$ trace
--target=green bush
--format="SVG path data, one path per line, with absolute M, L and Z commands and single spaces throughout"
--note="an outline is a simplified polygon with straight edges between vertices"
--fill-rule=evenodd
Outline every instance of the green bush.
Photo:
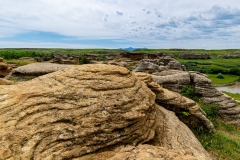
M 98 60 L 100 61 L 104 61 L 105 59 L 105 57 L 101 55 L 102 56 L 98 56 Z
M 195 88 L 192 87 L 194 86 L 188 85 L 186 86 L 184 86 L 181 91 L 180 94 L 184 96 L 194 100 L 197 101 L 198 101 L 199 93 Z
M 230 74 L 235 75 L 240 75 L 240 69 L 236 68 L 231 68 L 229 71 Z
M 80 63 L 83 64 L 89 64 L 90 63 L 90 59 L 89 61 L 86 57 L 81 57 L 81 59 Z
M 218 73 L 216 77 L 220 79 L 224 79 L 224 77 L 222 73 Z

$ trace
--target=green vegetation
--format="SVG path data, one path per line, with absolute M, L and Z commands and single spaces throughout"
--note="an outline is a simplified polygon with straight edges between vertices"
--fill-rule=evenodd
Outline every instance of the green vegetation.
M 198 99 L 199 98 L 197 92 L 191 87 L 193 86 L 186 86 L 182 89 L 181 94 L 198 102 L 198 103 L 207 115 L 207 118 L 212 122 L 216 129 L 216 133 L 209 133 L 203 128 L 191 128 L 193 132 L 199 140 L 205 149 L 214 157 L 215 157 L 220 160 L 232 160 L 239 159 L 240 155 L 240 130 L 239 126 L 238 128 L 221 120 L 218 116 L 217 114 L 218 108 L 218 106 L 213 104 L 204 104 L 199 102 Z M 189 116 L 188 112 L 182 112 L 182 116 Z M 240 99 L 240 94 L 236 95 L 239 96 Z
M 33 62 L 20 60 L 16 60 L 12 59 L 14 60 L 7 60 L 6 62 L 9 64 L 15 64 L 21 66 L 26 65 L 31 63 Z
M 240 155 L 240 136 L 239 138 L 240 133 L 240 129 L 238 126 L 238 128 L 232 125 L 222 121 L 217 115 L 217 110 L 218 106 L 214 105 L 210 105 L 202 104 L 200 103 L 201 108 L 207 113 L 207 117 L 211 120 L 214 125 L 216 129 L 216 133 L 208 133 L 204 131 L 204 130 L 200 128 L 196 129 L 197 128 L 193 129 L 193 131 L 196 136 L 204 147 L 212 156 L 217 157 L 217 159 L 221 160 L 225 159 L 226 160 L 232 160 L 239 159 Z
M 186 59 L 178 59 L 179 62 L 185 65 L 188 70 L 197 71 L 203 73 L 219 74 L 217 73 L 227 74 L 240 75 L 240 68 L 239 70 L 240 64 L 240 59 L 238 58 L 233 59 L 229 60 L 230 59 L 217 58 L 213 57 L 212 59 L 190 59 L 192 60 Z
M 234 99 L 240 101 L 240 94 L 238 93 L 232 93 L 224 91 L 222 92 L 228 95 Z
M 80 64 L 86 64 L 90 63 L 90 59 L 89 61 L 86 57 L 80 57 Z
M 206 74 L 211 80 L 213 84 L 218 85 L 231 84 L 238 80 L 239 80 L 240 77 L 235 75 L 230 75 L 226 74 L 224 75 L 224 79 L 220 79 L 216 77 L 218 75 L 216 74 Z
M 53 54 L 57 53 L 64 54 L 68 55 L 69 56 L 72 54 L 80 54 L 78 55 L 85 54 L 98 54 L 115 53 L 120 51 L 117 49 L 54 49 L 28 48 L 22 48 L 12 49 L 8 48 L 6 49 L 0 49 L 0 57 L 2 57 L 7 60 L 14 59 L 18 59 L 22 57 L 41 57 L 48 56 L 53 57 Z
M 216 78 L 223 79 L 224 79 L 224 77 L 222 73 L 218 73 L 216 77 Z
M 196 90 L 190 85 L 186 85 L 188 86 L 184 86 L 181 91 L 180 94 L 184 96 L 194 100 L 197 101 L 198 101 L 199 94 L 197 90 Z

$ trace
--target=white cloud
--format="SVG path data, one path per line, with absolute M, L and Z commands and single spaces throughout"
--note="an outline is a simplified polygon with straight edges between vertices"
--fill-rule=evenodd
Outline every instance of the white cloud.
M 180 44 L 184 39 L 184 45 L 189 38 L 191 44 L 195 41 L 197 46 L 197 40 L 204 39 L 208 39 L 212 40 L 217 39 L 224 40 L 226 36 L 230 39 L 239 40 L 240 29 L 237 17 L 231 20 L 226 18 L 232 14 L 238 15 L 238 10 L 237 6 L 240 6 L 240 0 L 214 0 L 210 1 L 204 0 L 200 1 L 194 0 L 165 0 L 161 1 L 151 0 L 146 1 L 142 0 L 120 1 L 122 0 L 73 0 L 69 1 L 65 0 L 6 0 L 0 0 L 0 38 L 4 38 L 31 31 L 52 32 L 66 36 L 72 36 L 81 39 L 123 39 L 130 40 L 137 43 L 140 39 L 143 45 L 150 45 L 147 41 L 156 42 L 155 46 L 160 43 L 166 43 L 175 45 L 171 42 L 175 41 Z

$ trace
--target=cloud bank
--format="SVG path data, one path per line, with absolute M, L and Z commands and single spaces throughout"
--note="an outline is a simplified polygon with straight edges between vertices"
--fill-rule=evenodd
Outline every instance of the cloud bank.
M 146 1 L 140 0 L 123 1 L 117 0 L 73 0 L 69 1 L 65 0 L 36 0 L 32 1 L 28 0 L 10 0 L 6 1 L 2 0 L 0 8 L 0 47 L 21 47 L 24 43 L 24 47 L 29 44 L 28 48 L 34 46 L 44 47 L 49 46 L 49 47 L 80 48 L 117 48 L 130 46 L 135 47 L 162 48 L 204 48 L 208 49 L 213 48 L 240 48 L 239 44 L 240 36 L 240 9 L 236 6 L 240 6 L 240 1 L 236 0 L 227 1 L 223 0 L 220 2 L 216 0 L 209 1 L 205 0 L 200 1 L 194 0 L 160 0 L 162 1 L 150 0 Z

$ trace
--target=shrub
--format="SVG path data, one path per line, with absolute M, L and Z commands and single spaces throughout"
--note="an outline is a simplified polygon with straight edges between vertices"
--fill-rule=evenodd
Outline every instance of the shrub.
M 86 64 L 90 63 L 90 59 L 89 61 L 86 57 L 81 57 L 81 62 L 80 60 L 81 64 Z
M 224 79 L 224 77 L 222 73 L 218 73 L 216 77 L 220 79 Z
M 230 74 L 235 75 L 240 75 L 240 69 L 236 68 L 231 68 L 229 71 Z
M 101 55 L 102 56 L 98 56 L 98 60 L 100 61 L 104 61 L 105 59 L 105 57 Z
M 181 91 L 180 93 L 182 93 L 180 94 L 186 97 L 187 97 L 196 101 L 198 100 L 199 95 L 198 91 L 194 88 L 192 87 L 194 86 L 188 85 L 186 86 L 184 86 Z

